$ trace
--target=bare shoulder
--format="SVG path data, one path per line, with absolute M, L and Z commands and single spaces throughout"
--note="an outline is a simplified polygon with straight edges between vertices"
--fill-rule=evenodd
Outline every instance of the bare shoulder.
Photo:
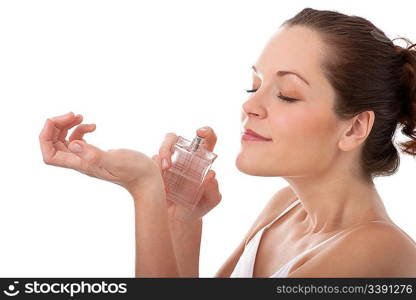
M 372 222 L 355 228 L 345 233 L 337 240 L 326 247 L 314 257 L 307 261 L 293 272 L 289 277 L 382 277 L 416 277 L 416 243 L 397 226 L 393 224 L 385 222 Z
M 372 222 L 358 227 L 350 231 L 345 237 L 351 239 L 359 238 L 364 239 L 370 239 L 374 241 L 378 241 L 380 243 L 391 242 L 395 242 L 400 244 L 400 246 L 408 246 L 412 247 L 412 248 L 416 246 L 415 242 L 401 229 L 397 225 L 382 221 L 377 222 Z
M 346 234 L 344 238 L 339 241 L 344 245 L 351 244 L 350 248 L 354 246 L 364 245 L 367 244 L 368 246 L 362 248 L 368 253 L 373 252 L 378 255 L 386 258 L 400 255 L 402 260 L 416 262 L 416 243 L 395 224 L 379 221 L 381 222 L 373 222 L 357 227 Z M 395 260 L 399 263 L 399 258 Z

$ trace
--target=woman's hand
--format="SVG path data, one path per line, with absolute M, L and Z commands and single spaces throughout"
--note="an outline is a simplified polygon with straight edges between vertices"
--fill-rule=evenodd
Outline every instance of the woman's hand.
M 195 221 L 199 220 L 213 208 L 220 203 L 222 196 L 219 191 L 218 182 L 215 177 L 215 173 L 213 170 L 209 170 L 204 180 L 202 187 L 204 190 L 200 200 L 197 205 L 193 210 L 183 205 L 168 201 L 168 213 L 170 218 L 178 219 L 189 221 Z M 177 135 L 173 133 L 168 133 L 159 150 L 159 154 L 152 157 L 159 167 L 161 174 L 165 170 L 171 167 L 171 158 L 172 154 L 171 150 L 177 139 Z M 204 127 L 197 130 L 197 135 L 206 139 L 206 146 L 208 151 L 213 151 L 217 140 L 216 134 L 214 132 L 211 127 Z M 164 164 L 163 159 L 167 159 Z
M 139 152 L 127 149 L 122 149 L 103 151 L 96 147 L 86 142 L 83 137 L 86 133 L 93 132 L 96 128 L 96 124 L 80 124 L 83 119 L 82 115 L 75 115 L 71 112 L 64 115 L 47 119 L 43 128 L 39 136 L 40 145 L 44 162 L 47 164 L 76 170 L 89 176 L 94 177 L 115 183 L 124 187 L 131 193 L 136 192 L 145 187 L 149 187 L 149 183 L 153 183 L 158 181 L 163 181 L 158 166 L 154 161 L 144 154 Z M 69 138 L 69 140 L 66 140 L 68 130 L 75 126 L 77 126 Z

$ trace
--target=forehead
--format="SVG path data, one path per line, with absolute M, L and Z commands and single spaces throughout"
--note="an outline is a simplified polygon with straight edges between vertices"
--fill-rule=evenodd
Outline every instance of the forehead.
M 260 75 L 266 75 L 266 73 L 274 74 L 279 70 L 293 71 L 302 74 L 313 86 L 313 82 L 320 79 L 316 77 L 322 76 L 321 63 L 323 56 L 323 44 L 320 38 L 316 32 L 306 27 L 300 26 L 294 26 L 290 27 L 283 27 L 276 32 L 268 41 L 262 51 L 257 61 L 256 66 Z

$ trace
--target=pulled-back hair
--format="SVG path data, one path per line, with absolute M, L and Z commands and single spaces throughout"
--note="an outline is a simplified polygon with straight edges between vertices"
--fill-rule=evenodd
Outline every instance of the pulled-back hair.
M 398 144 L 402 151 L 415 156 L 416 152 L 415 130 L 416 122 L 416 51 L 413 44 L 406 38 L 401 37 L 391 40 L 379 29 L 369 21 L 361 17 L 347 15 L 334 11 L 318 10 L 306 8 L 292 18 L 284 22 L 282 26 L 290 27 L 296 25 L 305 26 L 317 32 L 328 50 L 322 66 L 326 77 L 334 89 L 336 97 L 333 111 L 342 119 L 348 119 L 364 111 L 374 111 L 375 117 L 372 129 L 363 146 L 363 150 L 361 154 L 361 168 L 367 179 L 371 180 L 377 176 L 386 176 L 394 174 L 397 170 L 400 162 L 399 154 L 395 146 L 394 138 L 397 126 L 402 126 L 402 133 L 411 139 Z M 396 46 L 393 42 L 398 39 L 402 39 L 407 43 L 407 47 Z

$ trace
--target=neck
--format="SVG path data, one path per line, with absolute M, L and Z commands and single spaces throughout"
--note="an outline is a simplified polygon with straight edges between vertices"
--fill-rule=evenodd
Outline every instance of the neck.
M 334 176 L 330 174 L 325 174 L 318 177 L 284 177 L 291 187 L 293 191 L 302 203 L 304 210 L 304 217 L 302 222 L 305 226 L 306 233 L 325 233 L 342 230 L 365 222 L 377 220 L 389 220 L 389 219 L 381 199 L 372 181 L 367 181 L 361 178 L 348 174 L 340 176 Z

